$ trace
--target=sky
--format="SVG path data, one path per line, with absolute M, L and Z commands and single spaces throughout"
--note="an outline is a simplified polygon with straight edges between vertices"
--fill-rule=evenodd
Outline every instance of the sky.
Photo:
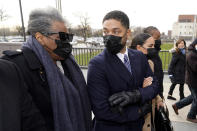
M 129 17 L 131 26 L 138 26 L 145 27 L 150 26 L 155 26 L 162 32 L 168 33 L 167 31 L 172 29 L 173 23 L 178 20 L 178 15 L 183 14 L 197 14 L 197 0 L 62 0 L 62 15 L 70 22 L 73 27 L 79 25 L 80 21 L 79 16 L 82 15 L 87 15 L 89 18 L 89 22 L 91 27 L 97 29 L 102 29 L 102 20 L 106 13 L 113 10 L 120 10 L 126 13 Z M 0 23 L 0 29 L 2 26 L 7 27 L 14 27 L 17 25 L 21 25 L 21 21 L 19 5 L 19 0 L 0 0 L 0 8 L 3 8 L 10 17 L 5 21 Z M 29 13 L 36 8 L 55 7 L 55 0 L 21 0 L 22 4 L 23 13 L 24 21 L 25 26 L 27 26 Z

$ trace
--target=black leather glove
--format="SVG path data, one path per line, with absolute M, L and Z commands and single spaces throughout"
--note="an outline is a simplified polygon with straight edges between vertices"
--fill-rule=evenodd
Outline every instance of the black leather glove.
M 140 107 L 139 111 L 140 115 L 140 117 L 144 117 L 144 116 L 152 111 L 152 103 L 150 102 L 148 102 L 144 104 Z
M 139 91 L 140 90 L 133 90 L 135 91 L 131 91 L 125 92 L 125 91 L 114 94 L 111 96 L 110 97 L 108 100 L 109 100 L 111 106 L 119 105 L 119 106 L 123 107 L 129 104 L 133 104 L 139 102 L 141 99 L 141 95 Z

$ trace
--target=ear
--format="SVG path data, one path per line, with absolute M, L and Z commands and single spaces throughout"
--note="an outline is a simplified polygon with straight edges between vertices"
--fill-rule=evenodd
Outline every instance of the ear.
M 129 28 L 127 31 L 127 38 L 131 36 L 131 30 Z
M 44 41 L 43 39 L 44 37 L 40 32 L 36 32 L 35 37 L 41 45 L 45 45 L 44 44 L 43 40 Z
M 140 44 L 139 46 L 138 44 L 136 47 L 137 50 L 140 50 L 141 48 Z

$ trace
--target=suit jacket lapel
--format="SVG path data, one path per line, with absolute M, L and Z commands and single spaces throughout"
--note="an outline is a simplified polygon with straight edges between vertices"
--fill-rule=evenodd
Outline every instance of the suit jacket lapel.
M 135 65 L 136 61 L 135 63 L 136 59 L 134 55 L 131 51 L 130 52 L 128 48 L 128 54 L 131 67 L 131 70 L 134 81 L 135 81 L 136 71 L 136 69 L 137 65 Z
M 105 48 L 104 52 L 105 50 L 106 58 L 107 58 L 106 61 L 107 59 L 106 63 L 110 66 L 107 68 L 112 68 L 114 72 L 115 71 L 117 73 L 117 77 L 118 76 L 122 77 L 120 78 L 123 79 L 128 82 L 131 82 L 132 80 L 132 76 L 131 74 L 122 62 L 116 55 L 113 55 L 109 53 L 108 52 Z

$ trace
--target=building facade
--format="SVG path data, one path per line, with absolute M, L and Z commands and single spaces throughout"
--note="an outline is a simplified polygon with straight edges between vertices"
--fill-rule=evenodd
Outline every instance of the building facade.
M 197 15 L 179 15 L 178 20 L 178 21 L 173 24 L 172 34 L 172 38 L 176 39 L 180 38 L 184 38 L 186 40 L 194 40 L 192 39 L 196 38 L 197 34 Z

